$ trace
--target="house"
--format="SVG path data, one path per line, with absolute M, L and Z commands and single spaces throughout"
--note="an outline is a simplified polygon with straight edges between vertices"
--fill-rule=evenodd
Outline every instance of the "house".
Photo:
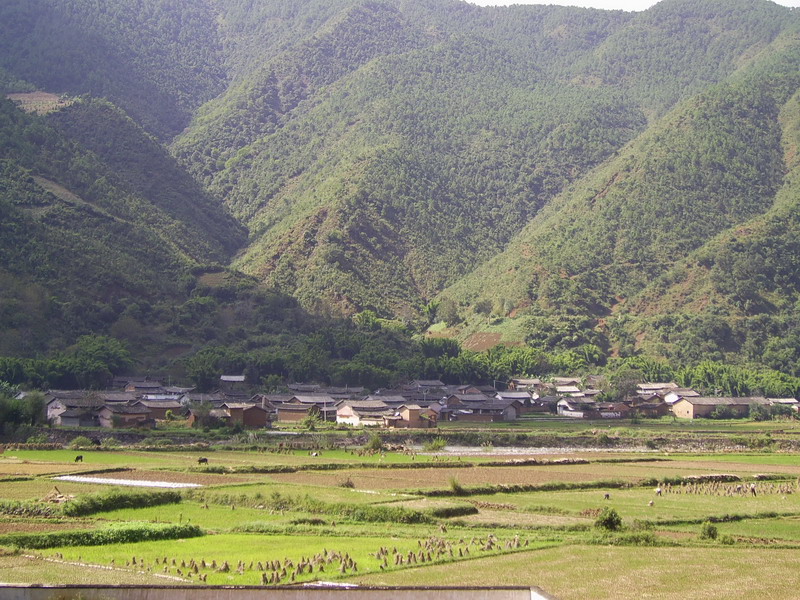
M 683 398 L 701 397 L 700 393 L 692 389 L 686 388 L 677 388 L 668 391 L 663 395 L 665 402 L 671 405 Z
M 499 400 L 518 401 L 524 406 L 530 405 L 533 395 L 527 391 L 498 391 L 494 397 Z M 538 398 L 538 394 L 534 395 Z
M 661 382 L 659 383 L 643 383 L 637 384 L 637 394 L 642 395 L 665 393 L 671 390 L 675 390 L 680 387 L 674 382 Z
M 414 404 L 407 404 L 399 407 L 393 415 L 388 415 L 383 417 L 384 427 L 399 428 L 428 428 L 436 426 L 436 412 Z
M 222 404 L 220 408 L 227 411 L 229 416 L 229 423 L 234 424 L 238 424 L 249 429 L 266 428 L 269 423 L 269 412 L 260 405 L 251 403 L 229 403 L 227 402 Z
M 336 400 L 328 395 L 321 394 L 317 395 L 295 395 L 287 402 L 285 402 L 277 407 L 278 422 L 292 422 L 301 421 L 310 415 L 316 413 L 322 420 L 331 421 L 336 421 L 336 408 L 340 401 Z
M 184 407 L 179 400 L 138 400 L 138 403 L 147 408 L 150 412 L 150 417 L 155 420 L 166 420 L 168 412 L 176 416 L 178 416 L 183 413 Z
M 154 427 L 155 423 L 150 414 L 150 410 L 139 401 L 131 405 L 122 403 L 112 403 L 104 404 L 97 412 L 99 426 L 107 428 Z
M 557 412 L 559 416 L 562 416 L 576 418 L 589 418 L 588 413 L 593 413 L 596 409 L 594 401 L 583 401 L 582 399 L 572 398 L 563 398 L 557 402 Z
M 220 375 L 220 390 L 224 393 L 234 393 L 243 389 L 246 381 L 245 375 Z
M 564 386 L 576 386 L 581 384 L 581 377 L 553 377 L 551 387 Z
M 770 405 L 786 406 L 797 412 L 800 407 L 800 403 L 797 399 L 793 398 L 768 398 Z
M 514 391 L 524 390 L 541 389 L 542 381 L 537 378 L 512 378 L 508 385 L 509 390 Z
M 210 418 L 215 419 L 225 424 L 227 424 L 230 420 L 230 414 L 227 409 L 219 408 L 213 408 L 209 410 L 208 415 Z M 188 423 L 190 427 L 194 427 L 200 417 L 196 407 L 190 407 L 189 412 Z
M 61 412 L 54 423 L 65 427 L 95 427 L 99 426 L 96 410 L 92 408 L 70 408 Z
M 293 393 L 298 394 L 311 394 L 316 393 L 320 390 L 321 386 L 317 384 L 297 383 L 287 384 L 287 388 Z
M 46 405 L 46 413 L 48 421 L 54 425 L 67 425 L 61 421 L 61 415 L 67 411 L 71 411 L 67 416 L 68 421 L 72 424 L 76 423 L 76 419 L 86 421 L 88 417 L 78 417 L 82 413 L 92 413 L 101 407 L 104 403 L 103 399 L 95 393 L 80 390 L 72 391 L 50 390 L 46 395 L 47 400 Z
M 631 408 L 627 405 L 623 403 L 601 403 L 581 398 L 562 398 L 557 405 L 558 414 L 565 417 L 592 419 L 616 419 L 625 418 L 630 415 Z
M 583 397 L 583 393 L 579 387 L 575 385 L 557 385 L 555 389 L 556 394 L 561 396 L 578 397 Z
M 352 400 L 362 398 L 366 388 L 360 387 L 347 387 L 330 387 L 319 391 L 330 396 L 336 400 Z
M 379 394 L 373 394 L 366 397 L 365 400 L 381 401 L 390 406 L 396 408 L 409 402 L 404 395 L 389 393 L 386 394 L 382 393 Z
M 395 411 L 387 404 L 384 401 L 368 399 L 359 401 L 353 400 L 349 401 L 345 401 L 338 405 L 336 415 L 336 422 L 353 426 L 383 426 L 383 416 L 393 415 Z
M 157 381 L 143 380 L 138 381 L 131 381 L 126 384 L 124 391 L 134 393 L 138 399 L 139 398 L 146 394 L 163 393 L 164 389 L 161 383 Z
M 665 402 L 660 396 L 655 394 L 647 398 L 635 396 L 628 404 L 633 412 L 638 416 L 649 418 L 656 418 L 668 415 L 670 412 L 670 405 Z
M 517 419 L 520 415 L 522 411 L 522 404 L 516 400 L 502 400 L 494 399 L 481 403 L 472 403 L 466 406 L 465 409 L 458 412 L 458 420 L 468 422 L 483 422 L 512 421 Z
M 407 390 L 428 390 L 443 389 L 446 387 L 444 383 L 438 380 L 414 380 L 409 384 L 403 387 Z
M 761 397 L 691 397 L 680 399 L 672 405 L 672 412 L 677 417 L 691 419 L 710 416 L 717 408 L 722 407 L 728 408 L 734 416 L 743 417 L 749 413 L 749 407 L 754 404 L 768 405 L 769 401 L 765 398 Z

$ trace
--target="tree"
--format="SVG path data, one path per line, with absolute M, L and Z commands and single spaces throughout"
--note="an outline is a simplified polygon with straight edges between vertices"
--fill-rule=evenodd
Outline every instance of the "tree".
M 440 320 L 445 322 L 449 326 L 453 326 L 462 321 L 458 311 L 456 304 L 451 298 L 443 298 L 440 303 L 437 311 L 437 315 Z

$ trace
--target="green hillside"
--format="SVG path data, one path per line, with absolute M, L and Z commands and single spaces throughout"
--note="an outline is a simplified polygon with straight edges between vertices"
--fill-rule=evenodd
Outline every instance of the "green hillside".
M 777 367 L 794 359 L 765 357 L 762 344 L 778 331 L 794 331 L 791 317 L 797 292 L 792 217 L 798 197 L 794 181 L 800 54 L 795 38 L 787 35 L 743 73 L 682 103 L 616 156 L 547 206 L 509 246 L 507 250 L 444 293 L 462 304 L 461 316 L 476 321 L 471 307 L 501 295 L 520 320 L 527 341 L 539 346 L 577 346 L 589 341 L 626 355 L 642 350 L 684 362 L 740 356 Z M 792 345 L 775 341 L 781 349 Z
M 796 156 L 800 13 L 765 0 L 665 0 L 639 13 L 538 5 L 482 8 L 457 0 L 107 0 L 10 0 L 0 5 L 0 92 L 49 92 L 49 115 L 29 115 L 5 100 L 0 108 L 0 354 L 34 355 L 67 348 L 83 334 L 109 334 L 125 341 L 143 363 L 162 365 L 203 348 L 232 346 L 258 376 L 289 376 L 286 368 L 272 367 L 278 347 L 321 327 L 355 316 L 376 339 L 385 326 L 419 332 L 438 320 L 437 332 L 485 349 L 495 343 L 529 344 L 548 353 L 575 349 L 625 357 L 642 353 L 687 364 L 709 359 L 761 363 L 798 373 L 797 343 Z M 381 382 L 410 367 L 399 354 L 383 361 L 371 346 L 363 376 Z M 351 382 L 358 372 L 344 365 L 361 351 L 339 353 L 328 343 L 326 377 Z M 458 365 L 445 368 L 452 379 L 472 369 Z M 386 335 L 388 345 L 414 346 Z M 303 349 L 299 363 L 314 364 Z M 416 366 L 435 377 L 434 367 Z
M 158 303 L 182 293 L 193 279 L 190 271 L 211 264 L 225 264 L 243 239 L 242 228 L 183 172 L 164 150 L 129 119 L 105 102 L 85 100 L 44 117 L 25 114 L 5 99 L 0 102 L 0 205 L 3 217 L 0 221 L 0 263 L 6 285 L 1 286 L 4 312 L 2 348 L 4 352 L 30 351 L 63 345 L 80 333 L 107 331 L 132 302 Z
M 200 0 L 177 3 L 166 0 L 133 0 L 122 2 L 94 2 L 90 0 L 9 0 L 0 3 L 0 67 L 17 79 L 54 93 L 85 94 L 108 98 L 120 106 L 149 131 L 163 137 L 170 137 L 184 128 L 194 110 L 223 90 L 226 78 L 222 46 L 212 1 Z M 0 91 L 18 91 L 21 84 L 5 80 L 0 70 Z

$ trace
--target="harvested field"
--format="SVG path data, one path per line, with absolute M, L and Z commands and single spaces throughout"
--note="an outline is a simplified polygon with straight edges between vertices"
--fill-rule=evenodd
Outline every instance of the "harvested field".
M 133 469 L 99 476 L 132 481 L 155 481 L 188 484 L 195 484 L 207 486 L 220 485 L 227 485 L 261 480 L 264 476 L 256 475 L 251 476 L 243 475 L 236 475 L 158 470 L 159 471 Z
M 569 516 L 527 513 L 516 511 L 505 511 L 481 509 L 478 514 L 459 517 L 460 520 L 470 524 L 490 526 L 495 525 L 525 527 L 562 527 L 582 524 L 589 525 L 593 524 L 593 519 Z
M 33 463 L 26 461 L 8 459 L 0 461 L 0 477 L 7 476 L 27 476 L 57 474 L 78 472 L 83 469 L 72 464 L 56 463 Z
M 98 485 L 80 484 L 68 482 L 55 482 L 51 479 L 45 479 L 43 478 L 24 481 L 0 483 L 0 498 L 8 500 L 41 500 L 53 491 L 56 486 L 61 493 L 72 495 L 84 494 L 104 490 L 105 486 Z
M 123 569 L 114 569 L 104 566 L 77 564 L 50 558 L 46 559 L 39 556 L 28 555 L 20 556 L 0 556 L 0 583 L 18 583 L 23 584 L 33 582 L 41 584 L 61 585 L 68 584 L 76 585 L 88 583 L 106 585 L 174 585 L 177 581 L 146 572 Z
M 346 472 L 358 489 L 391 489 L 404 490 L 427 489 L 444 489 L 449 487 L 449 481 L 454 478 L 464 487 L 492 484 L 512 484 L 531 485 L 556 481 L 567 482 L 585 482 L 598 480 L 607 475 L 611 477 L 612 471 L 600 468 L 596 465 L 577 465 L 506 467 L 501 468 L 491 467 L 416 469 L 354 469 Z M 270 475 L 270 479 L 280 482 L 310 485 L 333 486 L 341 477 L 341 473 L 319 472 L 304 472 Z M 644 476 L 644 471 L 639 471 L 633 475 L 617 475 L 616 470 L 612 473 L 619 479 L 634 481 Z
M 91 520 L 59 521 L 55 521 L 51 519 L 36 519 L 16 520 L 4 518 L 0 522 L 0 534 L 19 533 L 39 533 L 51 531 L 58 531 L 79 529 L 83 530 L 95 528 L 96 524 Z
M 794 600 L 797 596 L 796 579 L 786 574 L 794 571 L 797 561 L 795 550 L 714 547 L 713 552 L 713 568 L 675 569 L 676 551 L 687 564 L 704 565 L 710 561 L 710 548 L 684 548 L 616 547 L 569 545 L 544 551 L 529 551 L 499 556 L 483 557 L 470 561 L 468 569 L 458 563 L 417 567 L 411 570 L 355 576 L 347 580 L 361 585 L 406 585 L 410 579 L 418 585 L 483 585 L 487 582 L 501 581 L 508 585 L 536 586 L 562 600 L 628 600 L 680 598 L 686 600 L 721 598 L 728 600 L 750 600 L 755 596 L 772 600 Z

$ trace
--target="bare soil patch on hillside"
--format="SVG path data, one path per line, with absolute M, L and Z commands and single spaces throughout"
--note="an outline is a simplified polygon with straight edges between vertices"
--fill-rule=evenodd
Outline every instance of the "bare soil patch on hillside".
M 471 351 L 478 352 L 490 349 L 500 344 L 503 335 L 499 333 L 474 333 L 467 338 L 463 343 L 463 347 Z

